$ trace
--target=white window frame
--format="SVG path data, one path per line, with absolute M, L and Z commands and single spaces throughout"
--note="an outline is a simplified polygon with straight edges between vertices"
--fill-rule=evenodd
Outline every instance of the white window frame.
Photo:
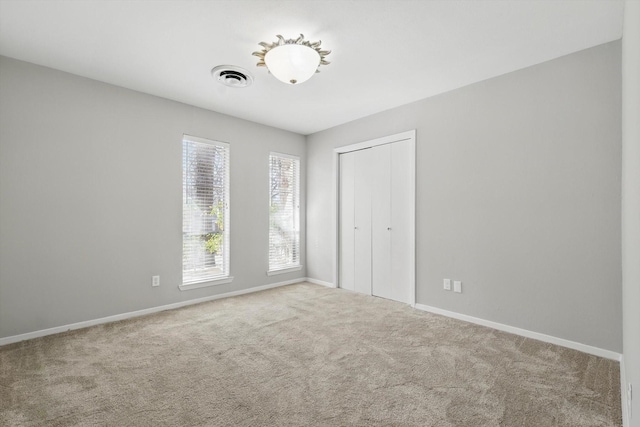
M 270 152 L 269 157 L 269 180 L 268 178 L 269 192 L 269 221 L 268 238 L 269 242 L 268 249 L 268 267 L 267 276 L 299 271 L 303 268 L 301 261 L 301 228 L 300 226 L 301 220 L 300 216 L 301 212 L 301 178 L 301 160 L 299 156 L 276 152 Z M 295 233 L 297 240 L 297 263 L 292 263 L 280 266 L 272 267 L 271 262 L 271 196 L 271 160 L 273 156 L 278 157 L 291 159 L 297 162 L 295 181 L 296 186 L 295 191 L 295 199 L 297 207 L 297 224 L 294 225 Z
M 230 145 L 229 143 L 202 138 L 184 134 L 181 141 L 182 147 L 183 176 L 182 180 L 183 196 L 183 229 L 184 231 L 185 199 L 184 191 L 185 193 L 184 150 L 184 143 L 189 142 L 200 144 L 208 144 L 223 148 L 226 152 L 226 163 L 224 173 L 224 203 L 223 210 L 224 214 L 223 225 L 223 275 L 204 276 L 204 277 L 185 281 L 184 274 L 184 261 L 182 263 L 182 282 L 179 286 L 179 290 L 187 290 L 200 288 L 224 284 L 232 282 L 233 278 L 230 274 Z M 183 231 L 183 250 L 181 252 L 184 260 L 184 233 Z

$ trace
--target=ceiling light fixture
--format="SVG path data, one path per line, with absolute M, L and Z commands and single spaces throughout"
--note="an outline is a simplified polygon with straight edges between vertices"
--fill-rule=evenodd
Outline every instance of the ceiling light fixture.
M 320 65 L 327 65 L 330 63 L 324 59 L 331 51 L 320 49 L 321 40 L 313 43 L 304 40 L 304 36 L 301 33 L 299 38 L 285 40 L 281 35 L 277 35 L 278 40 L 271 44 L 264 42 L 259 43 L 264 49 L 253 54 L 261 59 L 256 65 L 260 67 L 265 67 L 279 80 L 285 83 L 294 85 L 301 83 L 309 79 L 313 74 L 317 72 Z

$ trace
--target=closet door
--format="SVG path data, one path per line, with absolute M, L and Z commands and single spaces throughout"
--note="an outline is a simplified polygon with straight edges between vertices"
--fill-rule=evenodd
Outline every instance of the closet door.
M 414 276 L 413 268 L 414 246 L 414 237 L 412 231 L 415 207 L 413 199 L 415 181 L 414 172 L 414 147 L 412 141 L 403 141 L 391 144 L 390 160 L 391 165 L 390 202 L 391 227 L 390 240 L 390 273 L 391 279 L 390 299 L 406 303 L 412 303 L 411 293 Z
M 355 165 L 354 172 L 354 232 L 355 236 L 354 241 L 354 291 L 371 295 L 372 264 L 371 253 L 372 248 L 371 225 L 371 200 L 372 152 L 371 148 L 354 152 L 354 160 Z
M 393 233 L 391 217 L 391 150 L 391 143 L 372 148 L 371 164 L 372 168 L 371 182 L 372 186 L 371 197 L 372 203 L 371 207 L 372 227 L 372 295 L 394 300 L 392 283 L 391 252 L 391 237 Z
M 357 144 L 354 151 L 340 153 L 339 161 L 340 173 L 339 203 L 340 207 L 339 277 L 340 287 L 362 293 L 411 304 L 415 302 L 415 131 L 395 135 L 396 139 L 388 138 L 388 142 L 376 141 L 370 148 L 360 149 L 363 144 Z
M 355 229 L 354 201 L 355 187 L 355 152 L 341 154 L 339 158 L 340 162 L 340 222 L 339 220 L 340 250 L 339 279 L 340 287 L 349 290 L 355 290 L 354 270 L 355 266 Z

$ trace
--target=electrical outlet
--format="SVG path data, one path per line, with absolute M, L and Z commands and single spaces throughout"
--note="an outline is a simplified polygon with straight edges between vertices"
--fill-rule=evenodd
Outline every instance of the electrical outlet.
M 454 292 L 458 293 L 462 293 L 462 282 L 460 281 L 454 281 Z
M 160 276 L 152 276 L 152 287 L 156 287 L 160 286 Z
M 451 290 L 451 280 L 449 279 L 444 279 L 443 283 L 444 289 L 445 290 Z

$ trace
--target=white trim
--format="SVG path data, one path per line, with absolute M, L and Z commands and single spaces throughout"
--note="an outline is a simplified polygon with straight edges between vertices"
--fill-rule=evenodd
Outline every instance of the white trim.
M 304 267 L 301 265 L 300 265 L 293 267 L 289 267 L 275 270 L 267 271 L 267 276 L 271 276 L 276 275 L 288 273 L 298 271 L 299 271 Z
M 627 396 L 627 384 L 626 377 L 625 358 L 623 353 L 620 360 L 620 376 L 621 398 L 621 405 L 623 426 L 627 427 L 631 427 L 631 421 L 629 418 L 629 410 L 632 409 L 628 407 Z
M 228 276 L 218 279 L 209 279 L 201 281 L 182 284 L 178 286 L 181 291 L 183 291 L 201 288 L 231 283 L 235 277 L 231 276 Z
M 328 287 L 331 288 L 336 288 L 335 284 L 333 283 L 320 280 L 307 277 L 305 280 L 310 283 Z
M 101 324 L 133 318 L 163 311 L 175 309 L 205 302 L 252 293 L 292 284 L 305 282 L 305 277 L 261 286 L 260 286 L 206 297 L 139 310 L 75 323 L 46 329 L 8 337 L 0 338 L 0 346 L 40 337 L 51 335 L 72 330 L 80 329 Z
M 214 140 L 200 137 L 192 136 L 187 134 L 183 134 L 183 138 L 182 138 L 181 142 L 185 140 L 192 142 L 209 144 L 219 146 L 224 148 L 228 148 L 230 147 L 230 143 L 222 141 Z
M 379 138 L 348 145 L 335 148 L 333 152 L 340 154 L 360 150 L 377 146 L 411 139 L 415 140 L 416 136 L 416 129 L 404 132 Z
M 340 234 L 339 222 L 340 214 L 340 157 L 340 153 L 334 150 L 333 157 L 332 184 L 333 193 L 332 204 L 331 226 L 333 231 L 331 234 L 332 246 L 333 274 L 333 283 L 335 288 L 339 288 L 340 272 L 339 260 L 340 254 L 339 250 Z
M 453 318 L 488 327 L 510 333 L 569 348 L 593 355 L 620 362 L 622 355 L 616 352 L 552 336 L 519 328 L 454 312 L 422 304 L 415 304 L 415 308 L 420 310 Z
M 275 156 L 287 158 L 300 161 L 301 160 L 300 156 L 289 154 L 273 151 L 272 150 L 269 154 L 270 158 L 271 156 Z
M 415 307 L 416 303 L 416 268 L 415 247 L 416 223 L 415 219 L 416 211 L 416 164 L 417 159 L 416 150 L 416 129 L 407 131 L 371 140 L 334 148 L 333 157 L 333 178 L 332 187 L 334 190 L 332 223 L 333 231 L 332 235 L 333 277 L 333 287 L 339 288 L 339 226 L 340 206 L 339 202 L 340 196 L 340 177 L 339 158 L 340 154 L 351 152 L 386 144 L 403 141 L 410 140 L 413 152 L 413 160 L 410 172 L 413 177 L 411 187 L 409 190 L 411 192 L 410 233 L 415 238 L 410 242 L 411 262 L 411 281 L 410 298 L 409 303 L 411 307 Z
M 160 306 L 70 324 L 31 332 L 23 334 L 0 338 L 0 346 L 6 345 L 22 341 L 111 322 L 123 320 L 210 301 L 258 292 L 292 284 L 306 282 L 332 288 L 336 288 L 335 284 L 311 278 L 305 277 L 216 295 Z M 547 335 L 510 326 L 421 304 L 415 304 L 416 309 L 457 319 L 549 343 L 558 345 L 620 362 L 621 392 L 624 426 L 629 426 L 628 421 L 624 421 L 626 417 L 626 372 L 623 354 Z
M 416 183 L 417 179 L 416 172 L 416 164 L 417 160 L 416 149 L 416 129 L 405 133 L 410 135 L 410 143 L 413 157 L 413 161 L 411 163 L 409 172 L 412 177 L 409 190 L 411 195 L 410 200 L 409 215 L 410 227 L 409 234 L 415 238 L 409 240 L 410 266 L 411 264 L 410 277 L 411 286 L 410 293 L 410 298 L 409 303 L 411 307 L 415 307 L 416 301 L 416 247 L 416 193 Z

